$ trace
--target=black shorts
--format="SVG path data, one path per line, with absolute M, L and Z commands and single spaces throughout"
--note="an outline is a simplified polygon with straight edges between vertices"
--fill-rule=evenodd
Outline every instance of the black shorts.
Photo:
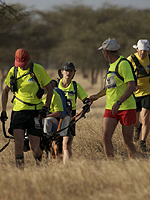
M 150 95 L 146 95 L 146 96 L 139 97 L 135 97 L 136 103 L 137 108 L 136 111 L 139 112 L 143 109 L 141 108 L 144 108 L 148 110 L 150 110 Z
M 40 125 L 38 122 L 38 119 L 37 119 L 39 111 L 37 110 L 23 110 L 21 111 L 12 111 L 11 118 L 10 127 L 8 131 L 12 136 L 13 134 L 13 129 L 20 129 L 24 130 L 26 129 L 28 134 L 29 134 L 33 135 L 38 136 L 40 137 L 42 133 Z

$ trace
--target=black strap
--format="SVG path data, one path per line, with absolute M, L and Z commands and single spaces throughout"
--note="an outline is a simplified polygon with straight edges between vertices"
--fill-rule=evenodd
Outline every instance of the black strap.
M 136 66 L 136 70 L 135 70 L 137 73 L 137 78 L 139 78 L 138 76 L 139 74 L 141 78 L 141 75 L 143 77 L 150 76 L 150 72 L 149 75 L 144 68 L 140 63 L 138 59 L 135 55 L 131 55 L 132 58 Z M 150 55 L 149 53 L 149 57 L 150 59 Z
M 15 66 L 14 69 L 14 76 L 16 80 L 18 80 L 23 77 L 31 73 L 29 72 L 17 78 L 18 67 Z
M 122 60 L 127 60 L 125 58 L 121 58 L 117 64 L 115 68 L 115 71 L 109 71 L 109 68 L 107 74 L 111 73 L 115 73 L 119 79 L 121 79 L 124 83 L 124 78 L 120 75 L 118 71 L 119 65 Z
M 33 71 L 33 67 L 34 63 L 32 61 L 29 72 L 17 78 L 18 67 L 14 67 L 14 75 L 16 80 L 17 80 L 29 74 L 31 75 L 31 76 L 36 82 L 39 88 L 41 89 L 41 87 L 35 74 Z
M 120 75 L 118 71 L 119 65 L 122 60 L 127 60 L 125 58 L 121 58 L 117 64 L 115 69 L 115 73 L 118 77 L 119 78 L 124 82 L 124 78 Z
M 73 81 L 73 83 L 75 94 L 75 101 L 76 103 L 77 95 L 77 85 L 76 81 Z
M 42 100 L 41 102 L 37 104 L 33 104 L 31 103 L 25 102 L 17 97 L 15 95 L 13 98 L 14 101 L 15 98 L 21 102 L 29 106 L 36 106 L 42 103 Z
M 120 62 L 124 60 L 128 62 L 130 65 L 133 75 L 135 82 L 136 86 L 137 84 L 137 78 L 135 74 L 135 72 L 133 66 L 131 62 L 125 58 L 121 58 L 117 64 L 115 70 L 116 71 L 113 71 L 117 76 L 117 77 L 123 81 L 124 83 L 124 78 L 120 75 L 118 71 Z M 112 73 L 112 71 L 110 71 L 109 70 L 107 74 Z
M 39 88 L 41 88 L 41 87 L 35 74 L 33 71 L 33 65 L 34 65 L 32 61 L 30 68 L 30 71 L 29 72 L 32 77 L 36 82 Z

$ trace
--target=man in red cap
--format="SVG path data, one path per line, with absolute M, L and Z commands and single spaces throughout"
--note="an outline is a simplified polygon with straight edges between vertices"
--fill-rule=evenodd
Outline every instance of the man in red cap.
M 23 169 L 24 167 L 24 156 L 23 152 L 24 144 L 24 136 L 26 129 L 29 137 L 30 145 L 37 163 L 40 161 L 42 157 L 40 147 L 40 138 L 42 131 L 38 120 L 39 110 L 42 116 L 42 117 L 46 117 L 47 112 L 48 114 L 49 107 L 53 93 L 52 87 L 50 83 L 51 79 L 47 73 L 41 65 L 31 62 L 29 54 L 27 50 L 23 49 L 18 49 L 15 53 L 15 61 L 14 66 L 10 69 L 8 73 L 5 81 L 5 85 L 4 89 L 2 93 L 2 107 L 1 120 L 6 122 L 7 118 L 6 109 L 7 106 L 8 94 L 10 90 L 14 93 L 13 102 L 13 107 L 10 125 L 9 132 L 10 134 L 14 135 L 15 143 L 15 149 L 16 167 Z M 43 89 L 47 89 L 47 98 L 44 106 L 42 99 Z
M 18 67 L 22 68 L 26 67 L 28 62 L 30 59 L 30 57 L 28 51 L 27 51 L 24 49 L 18 49 L 15 53 L 15 66 Z

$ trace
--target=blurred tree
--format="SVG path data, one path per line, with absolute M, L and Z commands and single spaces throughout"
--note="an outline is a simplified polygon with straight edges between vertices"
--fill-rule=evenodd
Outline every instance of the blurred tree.
M 76 68 L 81 70 L 84 78 L 88 78 L 93 85 L 97 82 L 98 76 L 103 81 L 104 72 L 102 71 L 106 70 L 108 64 L 104 59 L 102 55 L 98 50 L 98 48 L 107 37 L 115 38 L 121 46 L 120 53 L 126 57 L 134 51 L 132 45 L 136 43 L 138 39 L 143 38 L 150 40 L 149 34 L 150 30 L 149 24 L 150 18 L 150 9 L 140 10 L 129 8 L 118 8 L 117 6 L 113 6 L 109 4 L 105 4 L 103 7 L 96 10 L 86 6 L 80 5 L 61 7 L 57 7 L 49 12 L 42 11 L 28 10 L 20 4 L 12 5 L 6 5 L 5 1 L 0 1 L 0 69 L 8 69 L 13 62 L 14 58 L 14 53 L 17 48 L 26 48 L 30 53 L 31 57 L 34 61 L 42 64 L 46 68 L 59 68 L 64 62 L 71 61 L 75 64 Z

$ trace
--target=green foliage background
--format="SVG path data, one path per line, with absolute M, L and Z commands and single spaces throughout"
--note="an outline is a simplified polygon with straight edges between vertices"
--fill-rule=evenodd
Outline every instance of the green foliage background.
M 107 64 L 100 52 L 99 53 L 98 48 L 107 37 L 115 38 L 121 46 L 120 53 L 126 57 L 135 50 L 131 47 L 141 38 L 146 38 L 150 41 L 150 28 L 149 24 L 150 20 L 150 9 L 140 10 L 126 7 L 124 8 L 120 8 L 108 4 L 95 10 L 87 6 L 79 5 L 63 7 L 57 7 L 50 11 L 34 11 L 36 10 L 29 11 L 20 4 L 14 5 L 7 5 L 0 1 L 0 69 L 7 69 L 13 64 L 15 51 L 19 48 L 26 48 L 29 52 L 33 61 L 42 64 L 46 69 L 51 68 L 58 68 L 67 61 L 72 61 L 75 65 L 77 69 L 81 69 L 84 77 L 92 77 L 92 83 L 95 83 L 94 79 L 97 79 L 97 76 Z

